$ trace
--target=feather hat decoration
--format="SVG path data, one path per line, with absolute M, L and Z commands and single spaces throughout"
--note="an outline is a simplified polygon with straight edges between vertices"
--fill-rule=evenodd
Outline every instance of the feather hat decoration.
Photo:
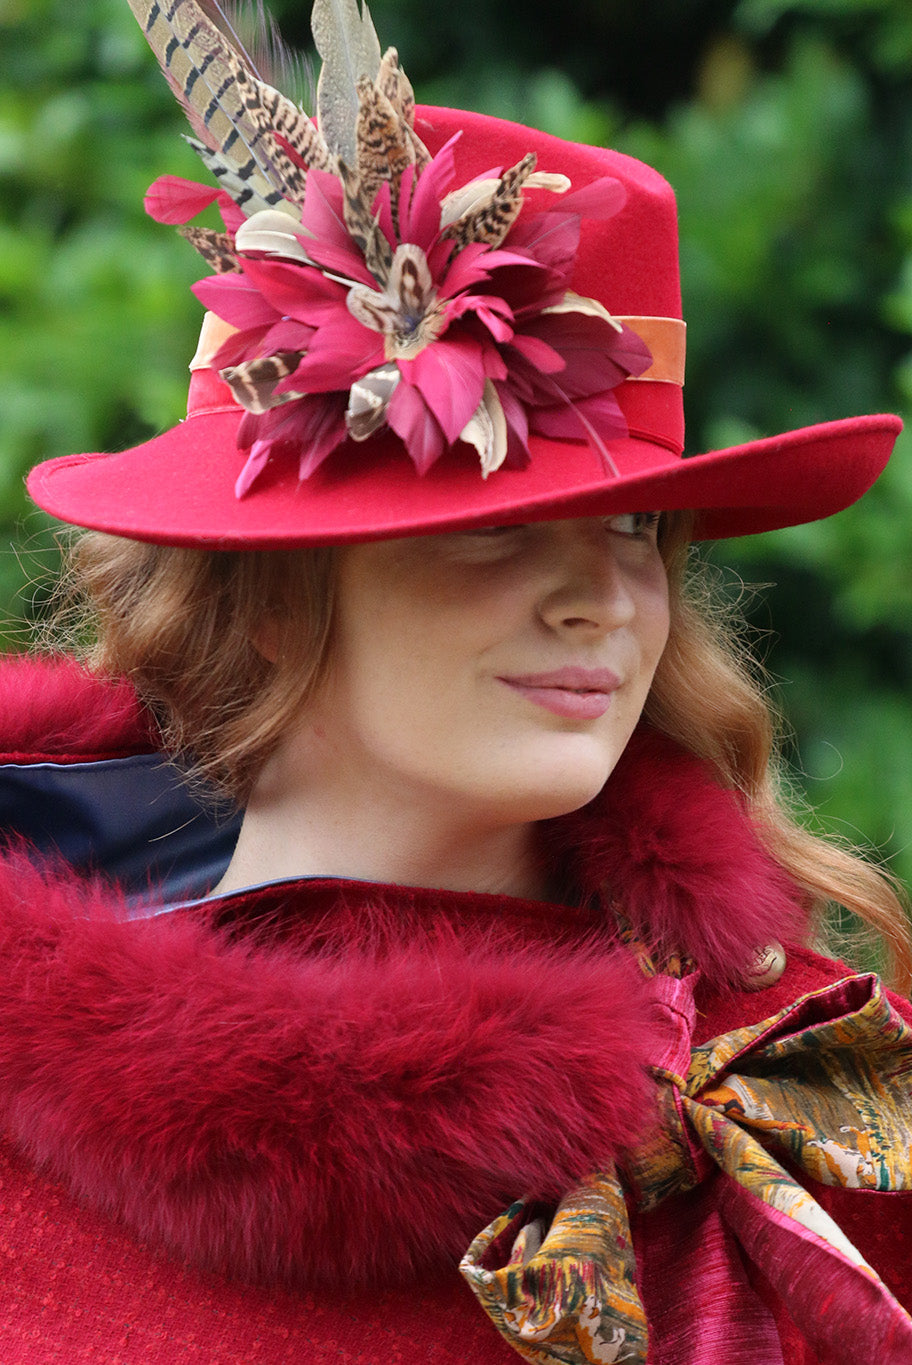
M 235 25 L 215 0 L 129 0 L 132 8 L 197 136 L 190 140 L 218 184 L 217 191 L 165 176 L 153 185 L 146 200 L 149 212 L 161 221 L 183 222 L 217 199 L 226 230 L 183 229 L 215 273 L 194 290 L 206 306 L 233 329 L 213 359 L 246 414 L 237 438 L 248 456 L 235 488 L 243 497 L 270 462 L 292 455 L 303 480 L 345 440 L 363 441 L 387 424 L 398 434 L 420 473 L 458 440 L 477 448 L 484 477 L 502 465 L 528 462 L 528 433 L 540 429 L 588 438 L 611 469 L 605 441 L 627 430 L 613 390 L 625 377 L 643 372 L 652 360 L 645 342 L 595 300 L 581 297 L 568 288 L 580 212 L 609 217 L 625 202 L 620 182 L 606 177 L 575 210 L 566 175 L 537 169 L 535 154 L 456 186 L 452 139 L 432 158 L 416 130 L 414 94 L 393 47 L 382 53 L 368 9 L 356 0 L 316 0 L 311 18 L 315 42 L 323 61 L 317 89 L 317 122 L 260 77 L 235 35 Z M 537 188 L 562 198 L 560 213 L 541 212 L 515 232 L 526 192 Z

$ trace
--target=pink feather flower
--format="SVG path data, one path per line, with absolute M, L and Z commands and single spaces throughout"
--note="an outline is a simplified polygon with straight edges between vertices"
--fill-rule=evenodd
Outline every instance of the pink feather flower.
M 647 370 L 652 358 L 643 341 L 596 301 L 573 294 L 571 283 L 583 217 L 609 217 L 624 204 L 620 182 L 607 177 L 572 194 L 565 177 L 535 174 L 533 157 L 502 175 L 498 169 L 455 190 L 454 137 L 420 171 L 410 165 L 401 177 L 394 205 L 389 181 L 366 203 L 341 175 L 309 169 L 299 221 L 290 210 L 263 210 L 239 222 L 236 207 L 222 195 L 171 177 L 155 183 L 146 199 L 149 212 L 167 222 L 184 221 L 215 200 L 222 210 L 238 269 L 203 278 L 193 288 L 201 303 L 236 329 L 212 360 L 246 412 L 237 437 L 248 458 L 236 485 L 237 496 L 245 496 L 270 464 L 296 459 L 302 481 L 347 440 L 364 442 L 385 425 L 397 434 L 420 474 L 460 440 L 477 448 L 484 478 L 499 467 L 528 464 L 530 434 L 589 442 L 613 471 L 605 442 L 628 433 L 614 390 L 623 380 Z M 550 190 L 561 196 L 551 207 L 529 211 L 522 188 Z

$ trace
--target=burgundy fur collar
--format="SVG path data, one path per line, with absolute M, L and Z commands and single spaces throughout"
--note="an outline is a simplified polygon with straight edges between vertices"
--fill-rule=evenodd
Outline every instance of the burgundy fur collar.
M 593 901 L 594 909 L 576 913 L 483 897 L 401 891 L 346 882 L 295 884 L 283 890 L 285 932 L 244 929 L 245 899 L 235 897 L 230 926 L 202 908 L 131 921 L 112 891 L 35 868 L 19 853 L 0 866 L 0 1128 L 84 1200 L 190 1261 L 237 1276 L 292 1283 L 390 1281 L 452 1263 L 476 1231 L 520 1193 L 553 1196 L 632 1142 L 650 1118 L 649 1062 L 661 1053 L 664 1028 L 647 983 L 615 940 L 603 887 L 641 931 L 688 952 L 719 981 L 738 977 L 753 946 L 800 934 L 800 911 L 783 877 L 764 855 L 736 796 L 717 787 L 707 769 L 654 734 L 639 735 L 602 798 L 579 814 L 553 822 L 544 831 L 547 852 Z
M 8 656 L 0 660 L 0 761 L 86 761 L 148 751 L 154 728 L 139 706 L 133 688 L 126 682 L 101 680 L 67 657 Z
M 601 796 L 577 813 L 552 823 L 547 835 L 549 842 L 556 841 L 555 856 L 567 858 L 585 894 L 607 893 L 660 960 L 676 950 L 692 958 L 713 982 L 734 984 L 741 980 L 753 952 L 773 940 L 797 942 L 807 935 L 806 913 L 798 890 L 767 854 L 737 792 L 721 787 L 711 767 L 657 732 L 643 726 L 634 735 Z

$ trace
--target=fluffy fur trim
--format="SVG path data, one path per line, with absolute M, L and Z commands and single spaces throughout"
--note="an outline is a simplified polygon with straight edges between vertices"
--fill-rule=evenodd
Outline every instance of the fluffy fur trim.
M 63 657 L 45 658 L 23 655 L 4 659 L 0 673 L 0 761 L 83 761 L 131 754 L 149 749 L 151 734 L 150 723 L 142 713 L 132 688 L 126 682 L 98 679 L 73 660 Z
M 195 1263 L 235 1276 L 290 1283 L 390 1281 L 454 1261 L 477 1230 L 519 1194 L 553 1196 L 635 1140 L 651 1117 L 652 1085 L 644 1068 L 663 1052 L 666 1025 L 651 1002 L 650 987 L 622 950 L 585 939 L 557 955 L 551 942 L 518 942 L 478 927 L 391 943 L 386 928 L 368 951 L 302 953 L 288 945 L 241 942 L 211 927 L 197 910 L 127 921 L 108 891 L 54 879 L 13 856 L 0 872 L 0 960 L 4 985 L 0 1025 L 0 1123 L 27 1152 L 70 1186 L 79 1198 Z M 370 922 L 369 887 L 364 904 L 347 908 Z
M 608 897 L 630 922 L 636 936 L 652 948 L 660 962 L 676 951 L 688 955 L 715 984 L 741 985 L 756 952 L 774 940 L 793 944 L 807 938 L 807 915 L 797 888 L 770 856 L 738 793 L 722 787 L 712 767 L 644 725 L 636 732 L 604 791 L 586 808 L 554 824 L 548 839 L 570 862 L 584 892 Z

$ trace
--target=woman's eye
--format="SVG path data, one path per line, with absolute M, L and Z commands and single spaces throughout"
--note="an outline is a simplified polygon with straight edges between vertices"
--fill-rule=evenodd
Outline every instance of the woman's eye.
M 494 537 L 501 536 L 524 529 L 523 524 L 519 523 L 515 523 L 474 528 L 465 534 L 486 537 Z
M 660 518 L 660 512 L 636 512 L 615 515 L 605 519 L 606 527 L 615 533 L 638 538 L 649 538 L 656 532 Z

